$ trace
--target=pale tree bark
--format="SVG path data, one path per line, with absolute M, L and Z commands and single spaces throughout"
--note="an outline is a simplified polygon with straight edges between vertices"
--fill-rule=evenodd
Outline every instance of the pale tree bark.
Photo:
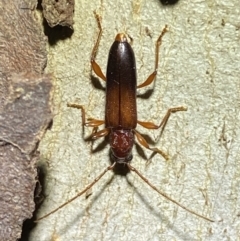
M 168 108 L 178 106 L 188 106 L 188 111 L 172 114 L 160 139 L 160 131 L 148 131 L 138 127 L 141 133 L 148 134 L 159 148 L 168 153 L 170 160 L 166 162 L 160 155 L 154 155 L 149 165 L 146 165 L 147 158 L 151 156 L 151 151 L 134 147 L 132 165 L 139 169 L 150 181 L 177 201 L 197 212 L 216 221 L 212 223 L 196 217 L 155 193 L 133 173 L 123 176 L 109 172 L 91 190 L 92 195 L 87 198 L 83 196 L 47 218 L 39 222 L 31 234 L 31 240 L 125 240 L 237 240 L 239 236 L 239 183 L 240 179 L 239 158 L 239 56 L 239 27 L 240 17 L 238 0 L 230 1 L 179 1 L 177 5 L 163 7 L 157 0 L 141 1 L 76 1 L 72 36 L 49 47 L 47 72 L 52 73 L 55 78 L 54 85 L 54 120 L 52 130 L 48 132 L 40 146 L 41 157 L 47 168 L 46 183 L 46 198 L 39 212 L 39 217 L 49 212 L 72 197 L 94 179 L 109 163 L 109 146 L 101 144 L 103 139 L 92 143 L 83 139 L 91 134 L 90 128 L 82 129 L 80 111 L 67 107 L 67 103 L 74 102 L 85 106 L 88 117 L 104 119 L 104 82 L 91 78 L 90 55 L 98 33 L 97 24 L 93 13 L 95 9 L 102 18 L 103 34 L 96 60 L 105 71 L 108 52 L 117 32 L 125 32 L 133 38 L 132 46 L 136 55 L 138 83 L 142 83 L 153 70 L 154 62 L 155 41 L 166 23 L 169 30 L 164 37 L 160 52 L 159 72 L 154 84 L 146 89 L 153 91 L 149 98 L 138 98 L 138 119 L 159 123 Z M 138 95 L 144 94 L 146 90 L 140 89 Z

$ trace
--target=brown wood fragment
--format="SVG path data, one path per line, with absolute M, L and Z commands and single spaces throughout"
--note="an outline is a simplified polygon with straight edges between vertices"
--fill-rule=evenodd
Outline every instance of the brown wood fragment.
M 44 17 L 48 23 L 50 27 L 53 27 L 57 25 L 66 26 L 72 29 L 73 27 L 73 22 L 74 4 L 74 0 L 57 0 L 59 1 L 53 0 L 44 0 L 42 1 L 43 13 Z
M 37 148 L 39 142 L 43 136 L 52 119 L 51 108 L 51 76 L 42 74 L 47 62 L 46 42 L 41 23 L 37 18 L 35 10 L 38 1 L 2 0 L 0 3 L 0 67 L 0 175 L 0 240 L 16 240 L 20 238 L 22 229 L 22 224 L 25 219 L 31 218 L 35 207 L 34 202 L 34 191 L 37 177 L 36 164 L 39 155 Z

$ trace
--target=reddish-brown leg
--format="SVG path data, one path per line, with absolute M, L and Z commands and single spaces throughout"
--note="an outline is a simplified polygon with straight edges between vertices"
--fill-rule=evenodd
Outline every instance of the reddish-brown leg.
M 151 122 L 147 122 L 137 121 L 138 125 L 139 124 L 145 128 L 150 129 L 158 129 L 162 127 L 164 129 L 165 126 L 171 114 L 179 111 L 186 111 L 187 109 L 187 107 L 186 107 L 180 106 L 182 107 L 176 107 L 168 109 L 168 110 L 164 117 L 159 125 L 157 125 Z
M 102 71 L 100 67 L 96 62 L 95 60 L 97 51 L 98 49 L 99 44 L 102 33 L 101 20 L 99 15 L 95 12 L 94 11 L 95 17 L 96 19 L 98 24 L 99 32 L 96 43 L 95 44 L 92 51 L 91 58 L 91 62 L 92 68 L 96 75 L 102 79 L 102 80 L 106 81 L 106 78 Z
M 85 110 L 83 106 L 78 104 L 72 103 L 68 103 L 67 106 L 73 108 L 80 109 L 82 114 L 82 125 L 86 126 L 87 127 L 94 127 L 92 128 L 98 127 L 103 124 L 106 123 L 102 120 L 101 120 L 90 118 L 87 119 L 87 123 L 86 121 L 85 114 Z
M 146 122 L 138 121 L 136 122 L 145 128 L 150 129 L 158 129 L 162 127 L 163 130 L 168 120 L 171 113 L 174 113 L 178 111 L 185 111 L 188 109 L 185 107 L 176 107 L 174 108 L 170 108 L 167 112 L 163 119 L 159 125 L 157 125 L 151 122 Z M 137 139 L 141 145 L 148 149 L 158 153 L 162 155 L 167 161 L 168 159 L 168 155 L 164 153 L 164 152 L 157 148 L 150 148 L 147 142 L 142 136 L 142 135 L 135 130 L 135 132 Z
M 162 40 L 162 38 L 167 31 L 167 26 L 166 24 L 160 35 L 156 43 L 155 60 L 155 69 L 153 73 L 148 77 L 146 81 L 141 84 L 137 86 L 137 88 L 141 88 L 149 85 L 153 82 L 157 74 L 159 59 L 159 48 L 161 44 Z
M 163 158 L 167 160 L 169 159 L 168 155 L 161 150 L 157 148 L 151 148 L 145 139 L 140 133 L 135 130 L 134 131 L 134 132 L 136 136 L 139 143 L 146 148 L 163 156 Z
M 105 123 L 105 121 L 91 118 L 88 118 L 86 123 L 85 112 L 85 110 L 83 106 L 82 105 L 74 104 L 67 104 L 68 107 L 76 108 L 81 110 L 82 114 L 82 124 L 87 127 L 93 127 L 92 136 L 93 139 L 96 139 L 108 135 L 109 131 L 109 129 L 105 128 L 103 130 L 97 131 L 98 127 L 103 124 Z

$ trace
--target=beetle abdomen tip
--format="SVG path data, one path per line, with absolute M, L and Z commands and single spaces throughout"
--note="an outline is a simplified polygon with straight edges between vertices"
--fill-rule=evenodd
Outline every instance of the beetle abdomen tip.
M 122 42 L 127 42 L 127 38 L 125 34 L 123 33 L 118 33 L 115 38 L 115 41 Z

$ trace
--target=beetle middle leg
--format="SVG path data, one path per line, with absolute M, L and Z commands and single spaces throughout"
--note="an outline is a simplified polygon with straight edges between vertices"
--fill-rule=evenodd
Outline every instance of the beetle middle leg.
M 162 128 L 162 132 L 163 131 L 169 118 L 172 112 L 173 113 L 174 113 L 178 111 L 186 111 L 187 109 L 187 108 L 182 106 L 180 107 L 176 107 L 168 109 L 168 110 L 164 117 L 159 125 L 157 125 L 151 122 L 143 122 L 138 120 L 137 123 L 145 128 L 150 129 L 157 129 Z M 144 146 L 146 148 L 153 151 L 158 153 L 162 155 L 167 161 L 169 156 L 162 151 L 157 148 L 150 148 L 147 142 L 142 136 L 142 135 L 135 130 L 135 133 L 138 140 L 140 144 Z
M 143 122 L 138 120 L 137 123 L 145 128 L 150 129 L 158 129 L 162 127 L 162 131 L 164 129 L 169 118 L 172 112 L 173 113 L 180 111 L 186 111 L 187 109 L 187 107 L 181 106 L 180 107 L 176 107 L 168 109 L 168 110 L 164 117 L 159 125 L 157 125 L 151 122 Z
M 174 113 L 178 111 L 186 111 L 187 109 L 187 108 L 182 106 L 180 107 L 176 107 L 168 109 L 168 110 L 163 119 L 159 125 L 157 125 L 151 122 L 143 122 L 138 120 L 137 123 L 145 128 L 150 129 L 158 129 L 162 127 L 162 132 L 172 112 L 173 113 Z M 142 135 L 135 130 L 134 131 L 136 135 L 137 139 L 141 145 L 148 149 L 158 153 L 164 157 L 167 161 L 169 159 L 167 154 L 162 151 L 161 150 L 157 148 L 153 148 L 149 147 L 149 146 L 147 142 Z
M 85 110 L 83 106 L 82 105 L 74 104 L 67 104 L 68 107 L 76 108 L 81 110 L 82 116 L 82 125 L 86 126 L 87 127 L 93 127 L 92 135 L 91 135 L 93 139 L 96 139 L 108 135 L 109 131 L 109 129 L 105 128 L 102 130 L 98 131 L 98 128 L 99 126 L 104 124 L 105 122 L 104 120 L 100 120 L 91 118 L 88 118 L 86 122 L 85 111 Z

